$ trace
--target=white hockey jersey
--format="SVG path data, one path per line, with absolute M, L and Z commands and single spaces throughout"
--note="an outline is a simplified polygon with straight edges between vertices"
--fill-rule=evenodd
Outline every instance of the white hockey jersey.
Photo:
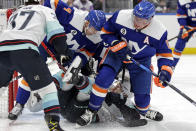
M 8 27 L 0 36 L 0 51 L 18 50 L 21 49 L 33 49 L 37 51 L 38 51 L 37 45 L 38 47 L 44 39 L 47 34 L 47 40 L 50 40 L 51 37 L 58 34 L 64 33 L 64 28 L 61 26 L 56 17 L 54 10 L 48 8 L 40 5 L 28 5 L 30 6 L 26 6 L 19 9 L 10 16 L 8 23 Z

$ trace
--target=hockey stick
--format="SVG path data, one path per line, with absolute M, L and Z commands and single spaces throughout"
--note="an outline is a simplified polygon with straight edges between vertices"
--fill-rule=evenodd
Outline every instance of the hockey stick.
M 164 81 L 164 83 L 165 83 L 174 90 L 178 93 L 183 97 L 186 99 L 195 106 L 196 106 L 196 102 L 184 93 L 173 85 L 167 81 Z M 155 73 L 150 69 L 141 64 L 137 61 L 132 58 L 133 57 L 128 56 L 128 59 L 138 66 L 139 67 L 148 72 L 152 74 L 153 76 L 158 77 L 159 77 L 159 75 Z
M 147 124 L 147 120 L 145 119 L 136 119 L 130 120 L 132 119 L 127 119 L 123 117 L 124 119 L 122 119 L 116 115 L 116 112 L 113 112 L 111 107 L 110 109 L 110 106 L 108 106 L 104 101 L 103 104 L 100 110 L 102 110 L 102 112 L 106 112 L 104 115 L 103 113 L 99 115 L 101 115 L 105 117 L 105 114 L 107 113 L 110 115 L 110 118 L 107 120 L 111 121 L 115 121 L 122 125 L 122 126 L 127 127 L 134 127 L 143 126 Z M 113 106 L 116 107 L 117 110 L 119 110 L 120 114 L 123 116 L 122 110 L 121 112 L 119 107 Z M 129 116 L 132 114 L 127 113 L 127 116 Z M 107 119 L 108 117 L 106 115 L 106 117 Z
M 191 32 L 196 30 L 196 27 L 194 27 L 192 28 L 187 31 L 183 32 L 182 36 L 183 35 L 184 35 Z M 179 37 L 179 35 L 178 35 L 174 37 L 169 39 L 168 42 L 169 42 Z
M 47 52 L 52 58 L 54 61 L 57 61 L 57 64 L 61 70 L 62 69 L 66 74 L 67 69 L 66 71 L 65 67 L 62 66 L 57 60 L 55 56 L 46 45 L 43 41 L 41 44 Z
M 168 42 L 169 42 L 179 37 L 179 35 L 178 35 L 174 37 L 169 39 Z

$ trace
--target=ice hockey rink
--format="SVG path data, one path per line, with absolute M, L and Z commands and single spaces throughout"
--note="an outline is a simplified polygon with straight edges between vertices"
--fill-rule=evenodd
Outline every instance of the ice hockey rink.
M 153 86 L 151 106 L 156 109 L 160 111 L 164 116 L 163 121 L 159 122 L 149 120 L 147 125 L 140 127 L 124 127 L 116 121 L 111 121 L 103 122 L 95 124 L 92 124 L 86 127 L 77 129 L 75 128 L 75 124 L 70 123 L 62 119 L 61 122 L 62 128 L 67 131 L 120 131 L 118 130 L 125 131 L 196 131 L 196 107 L 172 89 L 169 87 L 164 88 L 160 88 Z M 194 100 L 196 100 L 196 55 L 183 55 L 173 75 L 171 83 Z M 32 113 L 25 109 L 22 115 L 18 119 L 15 123 L 9 124 L 9 120 L 5 118 L 0 120 L 0 131 L 48 131 L 48 129 L 43 118 L 43 113 L 41 112 L 36 113 Z M 154 66 L 156 66 L 155 57 L 153 59 Z

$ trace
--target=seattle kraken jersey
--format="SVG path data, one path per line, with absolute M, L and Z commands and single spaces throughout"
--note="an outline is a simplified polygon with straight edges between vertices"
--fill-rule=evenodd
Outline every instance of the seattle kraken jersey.
M 102 37 L 106 43 L 110 44 L 110 45 L 117 40 L 123 40 L 127 42 L 129 48 L 131 53 L 134 55 L 134 59 L 138 60 L 153 57 L 156 53 L 158 60 L 158 65 L 159 69 L 162 65 L 171 65 L 171 63 L 173 59 L 172 55 L 172 51 L 169 49 L 167 41 L 167 31 L 165 27 L 158 21 L 154 18 L 152 20 L 150 24 L 146 27 L 140 31 L 135 29 L 133 22 L 133 10 L 121 10 L 119 11 L 114 13 L 114 14 L 107 22 L 102 30 Z
M 8 24 L 8 28 L 1 34 L 0 39 L 0 51 L 14 50 L 23 49 L 33 49 L 37 51 L 38 51 L 37 45 L 38 46 L 39 46 L 47 34 L 47 37 L 48 40 L 55 35 L 59 34 L 64 33 L 64 29 L 63 28 L 60 24 L 57 19 L 54 11 L 53 10 L 43 6 L 39 5 L 32 5 L 28 6 L 25 6 L 19 9 L 12 14 L 9 19 Z
M 79 10 L 75 8 L 69 7 L 67 4 L 60 0 L 45 0 L 44 6 L 46 6 L 55 10 L 56 15 L 61 25 L 63 25 L 65 31 L 67 36 L 67 43 L 70 49 L 74 50 L 83 54 L 87 58 L 94 55 L 98 47 L 100 50 L 100 46 L 103 48 L 104 45 L 99 33 L 98 33 L 94 35 L 86 36 L 84 32 L 83 33 L 83 28 L 85 20 L 85 18 L 88 14 L 88 12 L 86 11 Z M 104 54 L 100 52 L 98 52 L 101 54 Z
M 187 25 L 191 26 L 196 27 L 196 1 L 194 2 L 191 1 L 193 0 L 179 0 L 178 3 L 178 8 L 177 13 L 178 21 L 181 26 L 186 25 Z

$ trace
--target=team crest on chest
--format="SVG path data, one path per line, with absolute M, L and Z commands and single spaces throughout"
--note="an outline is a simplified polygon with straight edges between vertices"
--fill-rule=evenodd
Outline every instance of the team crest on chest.
M 145 38 L 143 43 L 149 44 L 149 37 L 147 35 L 146 38 Z
M 126 35 L 127 32 L 125 28 L 123 28 L 120 30 L 121 34 Z
M 77 31 L 75 30 L 71 30 L 72 35 L 76 35 L 77 33 Z
M 190 8 L 190 4 L 186 4 L 185 6 L 186 8 Z

